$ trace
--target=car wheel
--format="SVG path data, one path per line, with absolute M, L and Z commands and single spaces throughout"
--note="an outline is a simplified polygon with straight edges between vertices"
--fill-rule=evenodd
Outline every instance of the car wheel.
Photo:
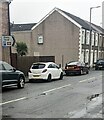
M 89 70 L 87 70 L 86 73 L 87 75 L 89 72 Z
M 29 83 L 32 83 L 32 79 L 29 79 Z
M 98 68 L 95 68 L 95 70 L 98 70 Z
M 69 76 L 68 72 L 67 74 L 66 72 L 66 76 Z
M 25 84 L 25 81 L 23 77 L 20 77 L 19 79 L 18 86 L 17 84 L 18 88 L 24 88 Z
M 52 79 L 51 78 L 51 74 L 49 74 L 47 80 L 49 83 Z
M 63 73 L 61 72 L 59 80 L 62 80 L 63 78 Z
M 80 75 L 83 75 L 83 70 L 81 70 L 80 73 Z

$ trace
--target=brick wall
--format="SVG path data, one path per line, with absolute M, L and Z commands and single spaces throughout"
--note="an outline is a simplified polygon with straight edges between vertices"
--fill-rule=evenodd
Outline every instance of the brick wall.
M 10 63 L 10 48 L 8 47 L 4 47 L 6 48 L 2 47 L 1 42 L 1 36 L 4 35 L 9 35 L 8 24 L 8 11 L 9 13 L 8 8 L 8 3 L 6 2 L 1 2 L 0 5 L 0 17 L 1 15 L 0 20 L 0 60 L 3 60 L 9 63 Z

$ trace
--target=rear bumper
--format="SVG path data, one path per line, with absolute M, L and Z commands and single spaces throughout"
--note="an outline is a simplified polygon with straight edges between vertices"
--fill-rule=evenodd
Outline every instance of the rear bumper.
M 98 70 L 104 70 L 104 66 L 95 66 L 95 69 Z
M 65 70 L 65 73 L 68 74 L 80 74 L 81 72 L 81 70 Z
M 40 79 L 43 80 L 41 79 L 46 80 L 47 79 L 47 75 L 45 74 L 35 75 L 31 73 L 29 73 L 28 76 L 29 79 L 34 79 L 35 80 Z

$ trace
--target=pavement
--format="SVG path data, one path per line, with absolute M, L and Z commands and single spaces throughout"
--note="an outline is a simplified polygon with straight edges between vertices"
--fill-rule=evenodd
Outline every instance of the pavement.
M 102 101 L 102 95 L 101 95 L 97 97 L 92 99 L 91 102 L 89 99 L 86 103 L 85 108 L 74 114 L 71 118 L 101 118 L 99 119 L 104 120 L 104 101 Z

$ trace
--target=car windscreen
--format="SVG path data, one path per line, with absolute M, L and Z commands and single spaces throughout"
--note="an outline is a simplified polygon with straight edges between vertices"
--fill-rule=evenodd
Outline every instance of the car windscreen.
M 3 70 L 3 67 L 1 63 L 0 66 L 0 70 Z
M 78 65 L 80 63 L 76 62 L 72 62 L 70 63 L 66 65 Z
M 100 60 L 96 63 L 100 64 L 98 63 L 103 64 L 104 64 L 104 60 Z
M 45 67 L 45 64 L 33 64 L 31 68 L 34 69 L 41 69 Z

